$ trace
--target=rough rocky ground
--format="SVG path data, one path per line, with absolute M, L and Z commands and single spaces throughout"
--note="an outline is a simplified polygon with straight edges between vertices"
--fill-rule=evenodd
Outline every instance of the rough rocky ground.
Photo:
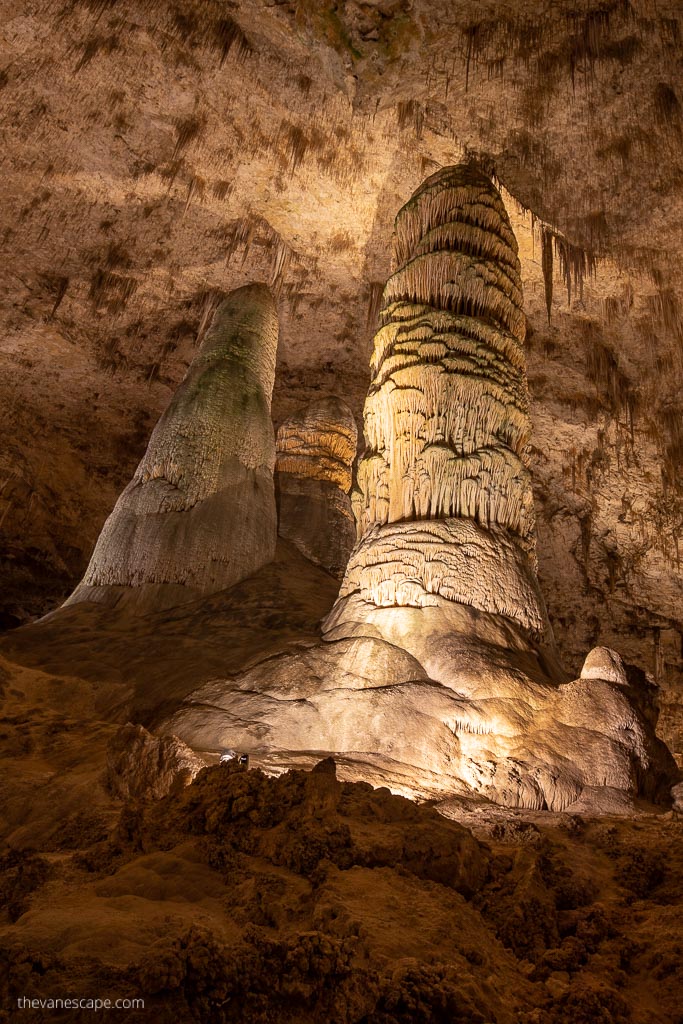
M 293 771 L 277 779 L 225 765 L 203 770 L 191 787 L 162 799 L 123 802 L 109 797 L 97 776 L 97 739 L 88 750 L 88 805 L 64 807 L 58 832 L 4 821 L 3 839 L 10 842 L 0 864 L 6 918 L 0 928 L 3 1020 L 86 1021 L 89 1012 L 13 1012 L 17 997 L 92 996 L 145 999 L 145 1010 L 126 1012 L 130 1021 L 274 1022 L 403 1023 L 592 1024 L 681 1022 L 681 900 L 683 885 L 681 822 L 670 814 L 595 820 L 566 816 L 529 817 L 475 809 L 473 833 L 436 812 L 365 784 L 338 782 L 330 760 L 309 773 Z M 62 759 L 39 738 L 27 760 L 53 771 Z
M 192 759 L 119 724 L 151 714 L 147 699 L 178 701 L 187 687 L 230 664 L 248 664 L 256 642 L 281 647 L 288 637 L 313 642 L 319 609 L 310 595 L 331 601 L 337 584 L 284 545 L 273 569 L 208 602 L 132 622 L 98 619 L 98 609 L 71 608 L 57 618 L 10 633 L 0 647 L 0 904 L 1 1021 L 86 1021 L 92 1012 L 15 1011 L 17 997 L 144 997 L 146 1010 L 126 1013 L 128 1021 L 377 1024 L 471 1024 L 682 1024 L 683 824 L 675 812 L 643 806 L 628 818 L 533 814 L 460 799 L 419 806 L 380 787 L 344 781 L 329 762 L 269 778 L 260 771 L 211 766 L 180 792 L 174 780 L 197 771 Z M 252 617 L 249 625 L 234 624 L 237 605 Z M 271 762 L 268 771 L 279 773 L 288 766 Z

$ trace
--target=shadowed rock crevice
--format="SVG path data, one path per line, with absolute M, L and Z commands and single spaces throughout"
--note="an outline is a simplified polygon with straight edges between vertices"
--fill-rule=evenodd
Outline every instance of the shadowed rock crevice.
M 276 486 L 278 510 L 278 529 L 280 536 L 292 542 L 310 560 L 340 578 L 344 573 L 354 542 L 355 533 L 349 495 L 357 446 L 357 428 L 352 412 L 342 400 L 335 396 L 317 400 L 282 423 L 278 430 L 276 442 Z

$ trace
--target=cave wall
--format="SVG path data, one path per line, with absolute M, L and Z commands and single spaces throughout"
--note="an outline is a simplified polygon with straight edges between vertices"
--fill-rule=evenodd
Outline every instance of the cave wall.
M 223 294 L 249 281 L 263 281 L 274 290 L 281 324 L 273 413 L 276 425 L 312 398 L 341 391 L 359 421 L 381 291 L 388 275 L 393 217 L 421 181 L 438 167 L 470 158 L 497 176 L 519 244 L 525 303 L 540 577 L 558 644 L 575 671 L 586 648 L 607 643 L 652 673 L 665 687 L 664 733 L 680 752 L 683 739 L 675 706 L 683 680 L 683 573 L 680 566 L 683 343 L 681 308 L 682 19 L 676 2 L 526 3 L 515 14 L 497 0 L 290 3 L 96 0 L 0 4 L 0 110 L 4 188 L 0 213 L 2 336 L 0 390 L 0 563 L 3 623 L 12 625 L 54 607 L 80 579 L 105 518 L 142 455 L 153 425 L 185 373 Z

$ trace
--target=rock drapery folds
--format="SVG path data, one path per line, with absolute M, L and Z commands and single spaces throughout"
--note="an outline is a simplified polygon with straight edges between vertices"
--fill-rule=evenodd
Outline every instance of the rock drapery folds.
M 103 528 L 84 577 L 67 603 L 85 600 L 116 602 L 123 596 L 156 606 L 170 605 L 224 589 L 249 575 L 274 558 L 277 529 L 274 484 L 275 443 L 271 411 L 278 337 L 278 319 L 272 296 L 265 285 L 251 284 L 233 291 L 219 306 L 200 349 L 171 402 L 153 430 L 146 453 Z
M 279 514 L 279 534 L 293 542 L 306 557 L 338 577 L 343 575 L 354 541 L 355 533 L 349 495 L 352 481 L 352 469 L 357 447 L 357 427 L 351 410 L 340 398 L 330 396 L 312 402 L 304 409 L 284 421 L 278 429 L 276 443 L 276 486 Z
M 488 178 L 475 169 L 462 165 L 442 169 L 423 183 L 396 217 L 393 252 L 394 272 L 386 285 L 371 365 L 373 375 L 364 411 L 365 448 L 353 497 L 358 539 L 340 593 L 340 600 L 355 594 L 377 606 L 434 604 L 437 595 L 512 618 L 539 636 L 548 624 L 536 577 L 534 508 L 526 453 L 530 432 L 524 348 L 525 327 L 517 246 L 501 197 Z

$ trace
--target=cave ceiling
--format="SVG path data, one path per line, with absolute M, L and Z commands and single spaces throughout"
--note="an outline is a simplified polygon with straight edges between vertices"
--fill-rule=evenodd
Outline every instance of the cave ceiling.
M 680 567 L 683 340 L 681 261 L 683 249 L 683 12 L 674 0 L 606 0 L 602 3 L 423 0 L 373 2 L 133 0 L 0 2 L 0 114 L 3 191 L 0 217 L 2 333 L 0 503 L 4 621 L 11 626 L 56 604 L 81 576 L 105 517 L 144 451 L 151 429 L 181 380 L 223 294 L 254 280 L 270 285 L 279 307 L 280 333 L 273 411 L 276 426 L 310 399 L 341 393 L 360 422 L 380 293 L 389 275 L 392 225 L 397 211 L 423 179 L 441 166 L 468 159 L 496 178 L 519 242 L 527 319 L 534 490 L 538 517 L 540 574 L 559 644 L 570 663 L 596 641 L 611 643 L 674 690 L 680 685 L 683 578 Z

